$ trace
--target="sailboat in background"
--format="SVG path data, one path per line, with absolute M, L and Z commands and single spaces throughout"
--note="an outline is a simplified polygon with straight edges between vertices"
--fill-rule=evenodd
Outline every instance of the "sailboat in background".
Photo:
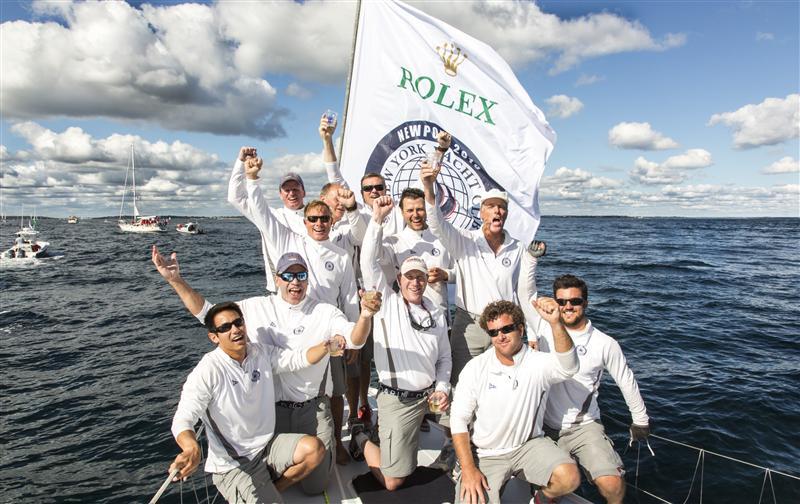
M 125 187 L 123 193 L 118 222 L 118 225 L 121 231 L 126 232 L 138 233 L 161 232 L 166 231 L 166 227 L 168 220 L 154 215 L 150 216 L 142 216 L 138 208 L 137 203 L 135 172 L 135 158 L 133 145 L 131 145 L 130 161 L 126 170 Z M 131 174 L 132 186 L 132 195 L 133 217 L 129 220 L 123 218 L 123 213 L 125 205 L 125 197 L 127 190 L 128 170 Z

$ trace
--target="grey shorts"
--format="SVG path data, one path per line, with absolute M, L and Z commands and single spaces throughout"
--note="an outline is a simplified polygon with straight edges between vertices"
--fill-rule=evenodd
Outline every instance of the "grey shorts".
M 345 366 L 345 359 L 342 356 L 338 357 L 330 357 L 330 368 L 333 387 L 332 392 L 332 397 L 337 397 L 341 396 L 345 393 L 346 389 Z
M 250 461 L 226 472 L 212 475 L 213 482 L 226 501 L 233 504 L 238 503 L 262 503 L 283 502 L 281 495 L 272 482 L 273 474 L 278 477 L 294 464 L 293 457 L 297 445 L 304 434 L 276 434 L 262 451 Z
M 396 396 L 385 393 L 378 393 L 377 400 L 379 414 L 378 418 L 381 459 L 381 472 L 386 476 L 397 478 L 405 477 L 411 474 L 417 467 L 417 450 L 419 443 L 419 433 L 423 418 L 427 410 L 427 397 L 416 399 L 401 399 Z
M 331 413 L 329 397 L 323 396 L 311 400 L 301 408 L 290 408 L 276 404 L 276 420 L 275 433 L 294 433 L 305 434 L 318 437 L 323 443 L 326 450 L 325 457 L 322 463 L 300 482 L 300 486 L 305 493 L 312 495 L 322 493 L 328 484 L 333 457 L 332 453 L 333 441 L 333 417 Z
M 550 439 L 543 436 L 529 440 L 519 448 L 507 454 L 497 456 L 481 457 L 477 458 L 477 466 L 486 478 L 490 489 L 485 496 L 491 503 L 500 503 L 500 492 L 505 483 L 513 476 L 522 480 L 542 486 L 547 486 L 553 471 L 558 466 L 564 464 L 575 464 L 574 460 Z M 459 502 L 461 480 L 459 476 L 456 486 L 456 492 L 454 502 Z
M 614 449 L 612 440 L 606 436 L 602 423 L 596 421 L 590 423 L 558 431 L 557 433 L 551 429 L 546 429 L 547 435 L 557 440 L 558 446 L 571 454 L 587 474 L 588 479 L 592 481 L 601 476 L 621 476 L 625 474 L 624 465 L 619 455 Z
M 359 358 L 354 364 L 346 364 L 346 374 L 347 378 L 360 378 L 361 370 L 361 366 L 364 364 L 371 364 L 374 354 L 373 337 L 371 330 L 364 346 L 360 350 Z

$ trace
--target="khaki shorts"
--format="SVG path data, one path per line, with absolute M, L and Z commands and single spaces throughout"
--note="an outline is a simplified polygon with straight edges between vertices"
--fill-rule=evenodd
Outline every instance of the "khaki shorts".
M 312 495 L 322 493 L 328 484 L 332 463 L 333 431 L 334 427 L 329 398 L 325 395 L 311 400 L 301 408 L 289 408 L 276 404 L 276 418 L 275 433 L 295 433 L 315 436 L 323 442 L 326 452 L 322 463 L 310 473 L 307 477 L 300 481 L 300 486 L 305 493 Z
M 602 423 L 596 421 L 590 423 L 573 427 L 556 432 L 550 428 L 546 429 L 547 435 L 557 441 L 559 447 L 568 452 L 573 456 L 586 473 L 589 480 L 593 481 L 597 478 L 603 476 L 621 476 L 625 474 L 624 465 L 618 453 L 614 450 L 612 440 L 606 436 Z
M 484 475 L 490 488 L 485 496 L 490 503 L 500 503 L 500 491 L 504 485 L 512 476 L 528 482 L 542 486 L 547 486 L 553 471 L 558 466 L 564 464 L 575 464 L 571 457 L 561 449 L 549 438 L 543 436 L 529 440 L 519 448 L 507 454 L 497 456 L 481 457 L 477 458 L 477 466 Z M 456 492 L 454 502 L 459 502 L 461 480 L 459 476 L 456 486 Z
M 379 415 L 378 419 L 381 457 L 381 472 L 388 477 L 401 478 L 409 475 L 417 468 L 417 450 L 419 443 L 419 433 L 423 418 L 427 410 L 427 397 L 416 399 L 400 399 L 396 396 L 380 392 L 377 397 Z
M 290 467 L 294 465 L 293 456 L 298 443 L 305 434 L 276 434 L 262 451 L 249 462 L 223 473 L 216 473 L 212 475 L 213 482 L 226 501 L 232 504 L 245 503 L 262 503 L 283 502 L 280 494 L 273 483 L 273 477 L 278 478 Z

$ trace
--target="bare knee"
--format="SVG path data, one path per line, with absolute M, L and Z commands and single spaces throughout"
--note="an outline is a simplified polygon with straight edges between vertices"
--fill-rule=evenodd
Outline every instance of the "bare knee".
M 295 450 L 295 463 L 304 463 L 314 467 L 318 466 L 324 459 L 325 453 L 325 449 L 324 445 L 320 439 L 314 436 L 305 435 L 301 438 Z
M 404 482 L 405 478 L 400 478 L 386 477 L 385 475 L 384 480 L 385 484 L 385 488 L 389 491 L 394 491 L 398 489 Z
M 553 471 L 548 486 L 549 493 L 553 494 L 552 496 L 568 494 L 577 488 L 580 484 L 580 473 L 576 464 L 566 463 L 558 465 Z
M 607 476 L 601 476 L 595 479 L 594 482 L 600 492 L 608 502 L 622 502 L 625 492 L 625 483 L 623 477 L 609 475 Z

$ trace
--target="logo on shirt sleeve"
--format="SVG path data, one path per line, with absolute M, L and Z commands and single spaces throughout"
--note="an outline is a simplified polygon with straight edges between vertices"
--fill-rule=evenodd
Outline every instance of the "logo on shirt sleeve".
M 439 256 L 441 252 L 440 251 L 438 248 L 435 247 L 431 250 L 431 254 L 434 256 Z
M 333 271 L 334 270 L 334 266 L 333 262 L 329 261 L 326 261 L 324 265 L 325 269 L 329 271 Z

